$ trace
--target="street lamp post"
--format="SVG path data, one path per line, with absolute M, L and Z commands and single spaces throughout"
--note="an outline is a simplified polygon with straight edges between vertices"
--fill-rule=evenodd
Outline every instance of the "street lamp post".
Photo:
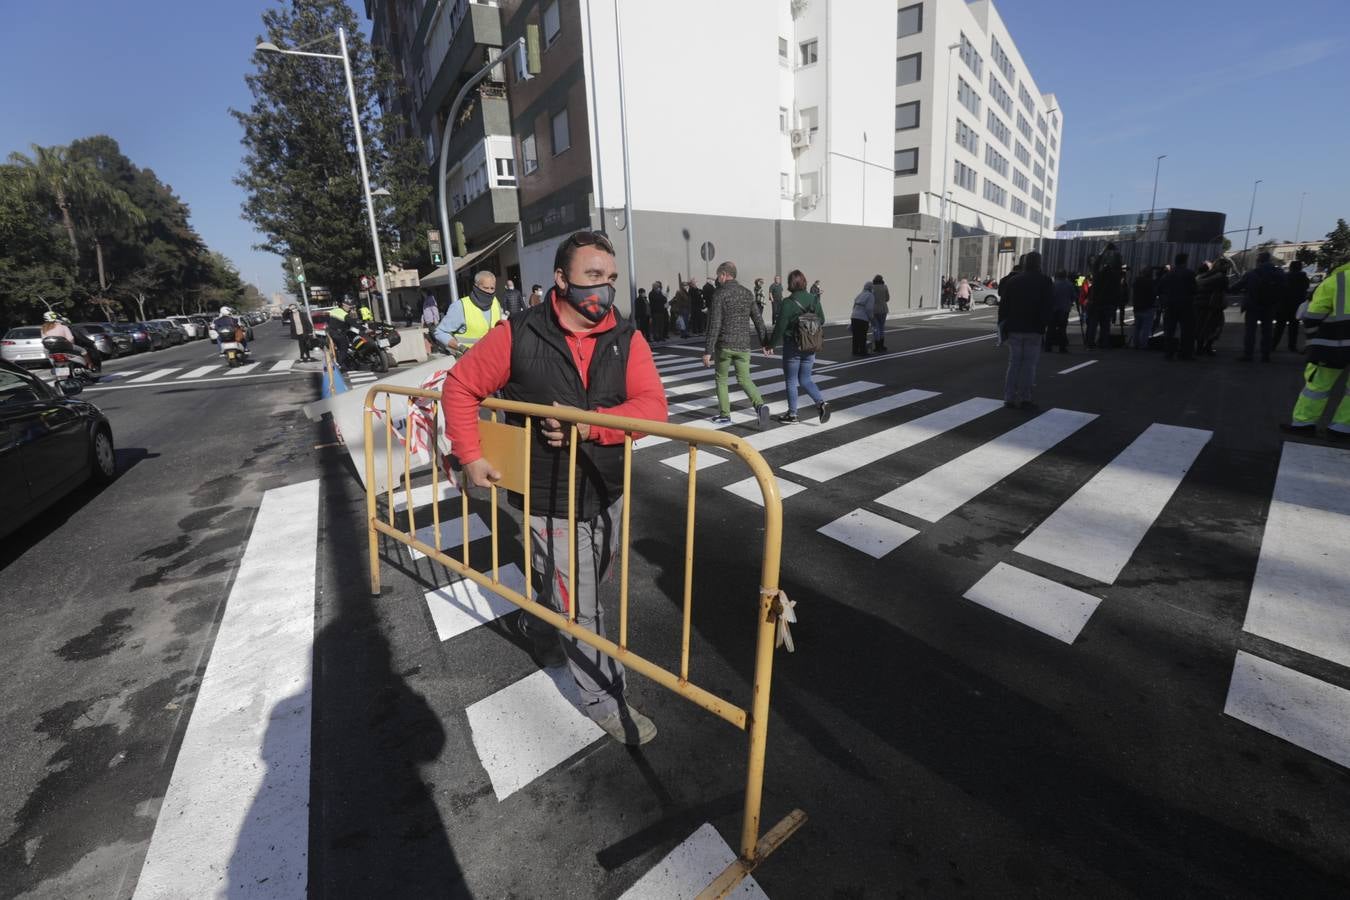
M 938 260 L 934 277 L 934 291 L 935 305 L 940 304 L 942 279 L 946 265 L 947 230 L 947 217 L 948 209 L 947 188 L 948 168 L 952 138 L 951 129 L 952 113 L 950 72 L 952 65 L 952 51 L 960 47 L 960 42 L 948 45 L 947 75 L 945 83 L 945 99 L 946 117 L 944 142 L 944 158 L 940 186 L 940 213 L 938 251 Z
M 1301 221 L 1304 209 L 1304 201 L 1306 200 L 1307 192 L 1301 192 L 1299 209 L 1295 232 L 1295 239 L 1294 243 L 1298 245 L 1301 232 Z
M 1049 192 L 1045 190 L 1044 179 L 1041 187 L 1043 191 L 1042 200 L 1038 222 L 1038 243 L 1037 252 L 1041 255 L 1043 262 L 1045 254 L 1044 243 L 1044 223 L 1049 197 Z M 1058 107 L 1046 110 L 1046 117 L 1052 117 L 1054 113 L 1059 111 Z
M 1257 191 L 1257 186 L 1262 183 L 1262 179 L 1257 179 L 1254 183 L 1251 204 L 1249 210 L 1249 217 L 1247 225 L 1247 229 L 1244 235 L 1244 245 L 1243 252 L 1245 261 L 1245 254 L 1248 249 L 1252 219 L 1254 214 L 1254 207 Z
M 1161 160 L 1167 157 L 1166 153 L 1156 157 L 1155 162 L 1155 177 L 1153 185 L 1153 190 L 1147 222 L 1145 229 L 1146 236 L 1151 228 L 1156 202 L 1157 189 L 1159 178 Z
M 359 117 L 359 110 L 344 30 L 341 26 L 337 30 L 340 54 L 333 54 L 284 49 L 271 42 L 260 42 L 255 49 L 261 51 L 334 60 L 341 60 L 343 67 L 353 125 L 369 225 L 382 297 L 385 321 L 390 321 L 387 285 L 378 235 L 362 132 Z

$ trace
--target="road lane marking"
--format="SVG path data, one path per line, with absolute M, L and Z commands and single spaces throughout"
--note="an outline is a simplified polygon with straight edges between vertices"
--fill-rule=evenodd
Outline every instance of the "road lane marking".
M 705 450 L 697 455 L 695 466 L 697 472 L 705 469 L 728 461 L 727 458 Z M 689 470 L 688 453 L 684 453 L 661 460 L 662 463 L 676 470 L 687 474 Z
M 313 374 L 313 372 L 301 372 L 293 371 L 286 373 L 273 373 L 261 372 L 250 375 L 239 377 L 224 376 L 212 378 L 199 378 L 184 382 L 178 387 L 182 388 L 195 387 L 203 384 L 227 381 L 242 381 L 259 379 Z M 95 391 L 139 389 L 154 389 L 166 386 L 165 383 L 158 383 L 140 384 L 128 383 L 119 385 L 94 385 L 86 388 L 84 392 Z
M 1154 423 L 1045 520 L 1015 548 L 1018 553 L 1109 584 L 1114 582 L 1213 434 L 1209 431 Z
M 231 372 L 227 373 L 227 377 L 236 377 L 246 375 L 262 364 L 258 362 L 254 362 L 236 368 Z
M 130 383 L 143 383 L 162 378 L 178 370 L 178 366 L 169 368 L 164 368 L 156 370 L 132 379 Z
M 662 377 L 663 386 L 705 377 L 713 374 L 711 367 L 703 367 L 700 361 L 698 366 L 689 372 L 682 372 L 670 377 Z M 782 377 L 781 368 L 775 366 L 771 368 L 762 368 L 751 373 L 752 381 L 758 381 L 776 377 Z M 707 377 L 705 381 L 690 385 L 682 385 L 673 393 L 689 393 L 715 386 L 715 380 Z
M 881 558 L 918 534 L 918 530 L 863 509 L 855 509 L 844 516 L 819 528 L 818 532 L 877 559 Z
M 736 855 L 712 825 L 706 822 L 697 831 L 675 848 L 631 887 L 621 895 L 620 900 L 691 900 L 736 859 Z M 767 896 L 752 876 L 746 876 L 727 897 L 736 900 L 768 900 Z
M 821 424 L 817 421 L 781 425 L 768 431 L 751 435 L 745 439 L 749 445 L 762 452 L 766 450 L 818 435 L 838 428 L 864 421 L 873 416 L 883 414 L 937 396 L 938 392 L 916 389 L 911 389 L 890 395 L 832 412 L 832 416 L 827 423 Z
M 177 380 L 192 379 L 199 378 L 220 368 L 220 364 L 213 364 L 204 366 L 191 370 L 184 374 L 177 376 Z
M 994 340 L 997 336 L 996 332 L 973 337 L 901 351 L 889 352 L 882 354 L 877 354 L 864 359 L 829 364 L 822 368 L 831 373 L 840 370 L 874 363 L 960 347 L 980 342 Z
M 312 655 L 319 524 L 319 481 L 314 480 L 265 492 L 224 610 L 134 894 L 138 899 L 218 896 L 253 889 L 275 898 L 305 897 L 308 870 Z
M 663 374 L 703 367 L 703 363 L 701 359 L 680 358 L 676 360 L 662 361 L 658 361 L 656 365 L 659 371 Z
M 968 423 L 1002 406 L 1002 401 L 976 397 L 901 424 L 832 448 L 783 466 L 784 471 L 823 482 L 854 471 Z
M 1238 650 L 1224 710 L 1225 714 L 1343 766 L 1350 767 L 1350 691 L 1245 652 Z
M 724 489 L 736 496 L 740 497 L 763 507 L 763 496 L 757 479 L 752 476 L 737 482 L 726 485 Z M 805 486 L 792 482 L 775 475 L 779 491 L 780 499 L 786 499 L 806 490 Z
M 106 381 L 116 379 L 126 379 L 134 375 L 140 374 L 143 370 L 135 369 L 110 373 L 102 376 L 101 381 Z
M 1082 369 L 1097 363 L 1099 361 L 1094 359 L 1078 364 L 1057 372 L 1060 375 L 1068 374 Z
M 518 608 L 515 604 L 469 579 L 462 578 L 434 591 L 425 593 L 425 599 L 440 641 L 444 642 L 484 624 L 495 620 Z M 524 590 L 524 574 L 513 562 L 499 567 L 499 577 L 502 585 L 523 594 Z
M 498 800 L 504 800 L 602 737 L 605 733 L 579 709 L 575 683 L 569 669 L 564 667 L 539 670 L 467 708 L 466 712 L 474 747 Z
M 1283 447 L 1244 624 L 1245 631 L 1350 667 L 1350 597 L 1344 553 L 1350 546 L 1350 450 L 1290 442 Z
M 276 363 L 269 371 L 274 372 L 284 372 L 290 370 L 297 360 L 293 358 L 288 359 L 284 359 Z
M 1009 476 L 1096 418 L 1095 414 L 1059 409 L 1052 409 L 992 440 L 918 477 L 878 498 L 877 503 L 915 516 L 930 522 L 936 522 Z
M 440 527 L 442 544 L 437 548 L 443 551 L 456 549 L 462 546 L 464 535 L 462 519 L 457 517 L 449 520 L 442 520 Z M 472 542 L 491 535 L 489 527 L 478 514 L 469 514 L 469 541 Z M 434 523 L 417 529 L 416 536 L 418 540 L 431 546 L 436 546 Z M 409 551 L 413 560 L 422 559 L 424 554 L 415 548 L 409 547 Z
M 679 423 L 710 430 L 719 430 L 735 425 L 746 425 L 757 424 L 758 416 L 755 412 L 737 411 L 732 413 L 730 423 L 715 423 L 708 419 L 695 420 Z M 852 382 L 825 389 L 821 393 L 823 398 L 828 402 L 880 387 L 877 383 L 860 381 Z M 717 405 L 717 398 L 714 396 L 686 403 L 672 404 L 669 408 L 675 412 L 685 412 L 702 407 L 709 407 Z M 671 439 L 652 436 L 642 439 L 641 449 L 659 445 Z M 761 390 L 762 399 L 786 392 L 786 384 Z M 771 414 L 778 410 L 779 403 L 769 404 Z M 780 411 L 786 411 L 785 404 Z M 821 380 L 829 380 L 822 376 Z
M 963 595 L 966 599 L 1068 644 L 1073 643 L 1100 602 L 1098 598 L 1010 565 L 1000 562 Z
M 430 483 L 412 488 L 411 497 L 414 510 L 430 504 L 433 499 L 433 487 Z M 447 480 L 439 480 L 436 486 L 436 500 L 440 500 L 459 497 L 459 490 Z M 406 511 L 408 495 L 400 486 L 395 488 L 394 497 L 394 512 Z

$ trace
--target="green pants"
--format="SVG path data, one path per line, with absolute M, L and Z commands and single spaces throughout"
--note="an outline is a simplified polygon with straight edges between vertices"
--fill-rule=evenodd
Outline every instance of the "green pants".
M 717 394 L 721 415 L 730 415 L 730 405 L 728 379 L 730 368 L 734 365 L 738 383 L 756 408 L 763 405 L 763 398 L 750 376 L 750 352 L 719 348 L 717 352 L 715 373 Z
M 1332 390 L 1343 370 L 1317 364 L 1309 364 L 1305 370 L 1306 385 L 1300 394 L 1293 411 L 1293 424 L 1298 425 L 1315 425 L 1323 415 Z M 1344 393 L 1328 427 L 1330 431 L 1350 435 L 1350 390 Z

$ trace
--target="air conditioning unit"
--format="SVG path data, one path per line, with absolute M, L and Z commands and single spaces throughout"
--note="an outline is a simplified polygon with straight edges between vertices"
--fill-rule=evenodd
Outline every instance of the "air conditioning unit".
M 808 147 L 811 141 L 811 132 L 807 129 L 793 129 L 790 133 L 790 141 L 792 149 L 800 149 Z
M 817 205 L 819 198 L 817 194 L 805 194 L 800 197 L 799 201 L 800 205 L 803 210 L 809 210 L 814 209 Z

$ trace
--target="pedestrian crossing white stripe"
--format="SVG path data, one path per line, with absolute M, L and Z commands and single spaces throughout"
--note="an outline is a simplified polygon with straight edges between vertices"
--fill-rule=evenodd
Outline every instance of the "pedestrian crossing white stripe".
M 937 396 L 938 392 L 916 389 L 910 389 L 903 392 L 883 397 L 841 410 L 833 411 L 830 420 L 825 424 L 804 422 L 793 425 L 787 425 L 749 436 L 745 442 L 761 452 L 766 450 L 818 435 L 845 426 L 864 421 L 872 416 L 881 414 Z
M 712 825 L 705 823 L 621 896 L 619 900 L 692 900 L 736 859 L 736 855 Z M 747 876 L 726 897 L 736 900 L 769 900 L 752 875 Z
M 213 364 L 211 365 L 203 366 L 189 371 L 184 374 L 177 376 L 178 380 L 199 378 L 220 368 L 220 364 Z
M 580 711 L 575 683 L 568 667 L 539 670 L 467 708 L 466 712 L 476 753 L 488 776 L 497 800 L 505 799 L 603 736 L 604 732 Z
M 1058 375 L 1068 374 L 1082 369 L 1097 363 L 1099 360 L 1091 360 L 1078 364 L 1057 372 Z
M 283 359 L 275 364 L 270 370 L 273 372 L 282 372 L 289 371 L 295 363 L 296 359 Z
M 226 373 L 227 377 L 231 377 L 243 375 L 248 373 L 259 366 L 261 363 L 254 362 L 238 367 Z
M 432 485 L 426 484 L 412 488 L 411 497 L 414 510 L 430 504 L 433 498 Z M 437 490 L 437 499 L 455 498 L 459 496 L 459 490 L 447 480 L 440 480 L 436 486 Z M 394 497 L 394 508 L 396 512 L 406 510 L 408 495 L 400 486 L 395 488 Z
M 457 549 L 463 545 L 463 528 L 462 519 L 457 518 L 441 522 L 441 544 L 439 548 L 443 551 Z M 469 542 L 490 536 L 491 530 L 478 514 L 471 514 L 469 518 Z M 431 546 L 436 546 L 434 523 L 417 529 L 416 535 L 418 540 Z M 410 546 L 409 553 L 414 560 L 423 558 L 424 553 Z
M 439 638 L 443 642 L 496 619 L 518 608 L 515 604 L 469 579 L 462 578 L 434 591 L 425 593 L 424 597 Z M 523 594 L 524 590 L 524 573 L 512 562 L 499 568 L 499 577 L 501 585 Z
M 752 476 L 740 481 L 727 485 L 724 489 L 737 496 L 750 501 L 763 507 L 763 494 L 756 478 Z M 805 487 L 775 475 L 779 491 L 780 499 L 786 499 L 804 491 Z
M 715 391 L 716 383 L 715 378 L 699 382 L 680 385 L 676 388 L 667 390 L 668 397 L 711 391 Z M 783 380 L 784 376 L 780 369 L 768 369 L 751 372 L 751 380 L 757 384 L 761 382 L 770 382 L 776 380 Z M 814 376 L 814 381 L 818 384 L 823 381 L 833 380 L 831 376 L 821 374 Z
M 1350 667 L 1350 570 L 1345 557 L 1350 548 L 1350 450 L 1288 442 L 1283 447 L 1243 630 Z
M 1238 650 L 1224 712 L 1228 715 L 1345 767 L 1350 767 L 1350 691 L 1245 652 Z
M 819 528 L 818 532 L 878 559 L 884 556 L 918 534 L 918 530 L 863 509 L 855 509 L 844 516 Z
M 964 594 L 965 598 L 1050 636 L 1069 644 L 1073 643 L 1100 602 L 1096 597 L 1001 562 Z
M 876 503 L 905 512 L 930 522 L 936 522 L 1007 477 L 1096 418 L 1095 414 L 1059 409 L 1052 409 L 1000 436 L 934 469 L 878 498 Z
M 703 377 L 712 372 L 710 368 L 705 369 L 700 362 L 698 367 L 691 371 L 681 372 L 668 378 L 662 377 L 663 386 L 698 378 Z M 752 371 L 752 379 L 758 381 L 762 377 L 781 377 L 781 369 L 776 367 Z M 683 386 L 677 390 L 684 392 L 695 391 L 695 387 Z M 707 383 L 715 385 L 715 380 Z
M 701 360 L 681 360 L 677 362 L 661 363 L 657 363 L 658 371 L 663 375 L 680 371 L 700 368 L 704 367 Z
M 1018 545 L 1017 552 L 1108 584 L 1113 583 L 1212 435 L 1210 431 L 1154 423 Z
M 864 381 L 855 381 L 822 390 L 822 396 L 828 401 L 880 387 L 880 384 Z M 718 401 L 715 393 L 709 396 L 688 401 L 669 404 L 669 410 L 673 413 L 694 412 L 716 406 Z M 786 383 L 779 384 L 759 389 L 763 399 L 786 392 Z M 733 382 L 731 386 L 733 401 L 740 392 L 738 386 Z M 750 422 L 756 419 L 753 413 L 744 413 L 744 421 Z M 817 381 L 833 381 L 829 376 L 821 376 Z M 733 412 L 733 420 L 739 414 Z
M 846 444 L 834 447 L 784 466 L 785 471 L 823 482 L 866 466 L 965 424 L 1000 407 L 1001 401 L 977 397 L 867 436 Z
M 176 367 L 155 370 L 139 377 L 131 379 L 131 383 L 139 383 L 152 381 L 166 376 L 177 371 Z
M 310 813 L 312 656 L 319 521 L 319 481 L 310 481 L 265 492 L 234 581 L 158 815 L 134 895 L 138 900 L 217 896 L 234 886 L 279 898 L 305 896 Z
M 727 458 L 704 450 L 697 455 L 695 466 L 698 471 L 726 462 Z M 689 473 L 688 453 L 684 453 L 664 459 L 660 462 L 683 473 Z
M 714 423 L 708 418 L 680 423 L 695 427 L 711 430 L 718 430 L 739 424 L 757 424 L 758 418 L 757 413 L 739 411 L 731 413 L 731 423 Z M 876 383 L 862 381 L 849 383 L 822 390 L 822 396 L 827 402 L 878 387 Z M 642 439 L 640 449 L 644 449 L 668 442 L 669 438 L 650 436 Z M 712 398 L 691 402 L 689 406 L 715 406 L 717 401 L 715 394 Z M 785 385 L 762 391 L 761 395 L 765 398 L 786 390 Z M 676 408 L 685 404 L 675 404 L 670 407 L 672 411 L 683 411 Z M 776 404 L 770 404 L 770 412 L 774 411 Z M 825 381 L 826 377 L 822 376 L 818 381 Z
M 131 376 L 139 374 L 142 370 L 126 370 L 105 375 L 101 380 L 105 382 L 113 380 L 130 378 Z

